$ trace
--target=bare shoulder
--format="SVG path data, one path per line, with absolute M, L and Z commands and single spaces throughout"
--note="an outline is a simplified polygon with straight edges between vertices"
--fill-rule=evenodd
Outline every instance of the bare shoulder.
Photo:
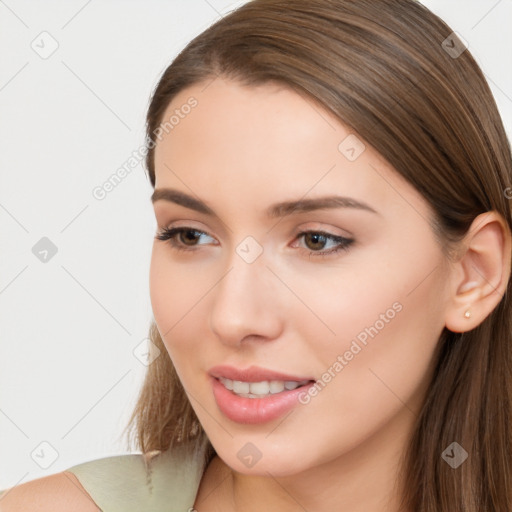
M 96 512 L 100 510 L 82 486 L 76 476 L 72 472 L 65 471 L 33 480 L 6 490 L 0 497 L 0 512 L 24 512 L 29 510 L 33 512 L 68 512 L 72 510 L 76 512 Z

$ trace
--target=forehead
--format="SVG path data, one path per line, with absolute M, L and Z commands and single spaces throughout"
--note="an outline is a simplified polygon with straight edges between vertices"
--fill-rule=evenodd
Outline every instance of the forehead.
M 164 114 L 164 122 L 170 119 L 172 126 L 168 126 L 170 144 L 177 143 L 183 137 L 197 139 L 198 144 L 202 141 L 222 141 L 229 136 L 233 142 L 246 142 L 252 138 L 254 145 L 257 141 L 270 147 L 277 136 L 281 145 L 286 142 L 297 143 L 306 138 L 343 129 L 338 120 L 308 97 L 300 95 L 291 89 L 279 84 L 271 83 L 254 86 L 245 86 L 233 81 L 219 78 L 200 83 L 183 90 L 171 101 Z M 196 103 L 193 108 L 188 107 L 190 103 Z
M 326 111 L 322 111 L 313 101 L 281 85 L 270 83 L 254 87 L 242 86 L 238 83 L 217 78 L 212 81 L 196 84 L 180 92 L 168 106 L 163 116 L 162 137 L 155 149 L 156 175 L 165 170 L 164 164 L 187 163 L 187 173 L 199 168 L 206 172 L 215 165 L 217 172 L 221 169 L 237 169 L 239 173 L 251 170 L 261 176 L 272 170 L 274 175 L 277 169 L 281 173 L 294 169 L 297 176 L 299 162 L 312 164 L 316 167 L 327 169 L 332 166 L 339 153 L 338 148 L 339 141 L 348 135 L 349 130 Z
M 235 201 L 234 195 L 240 196 L 239 201 L 264 199 L 266 203 L 278 202 L 286 198 L 295 198 L 331 193 L 371 198 L 381 204 L 392 205 L 400 200 L 399 187 L 409 189 L 400 193 L 414 194 L 417 201 L 423 198 L 395 171 L 380 154 L 331 113 L 309 98 L 279 84 L 270 83 L 254 87 L 244 86 L 232 81 L 217 78 L 185 88 L 171 102 L 164 113 L 163 122 L 171 120 L 155 149 L 156 187 L 173 187 L 205 198 L 215 196 L 222 202 Z

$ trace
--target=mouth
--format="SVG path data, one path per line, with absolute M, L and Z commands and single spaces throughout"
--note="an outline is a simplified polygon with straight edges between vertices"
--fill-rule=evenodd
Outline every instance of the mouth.
M 302 376 L 284 373 L 256 366 L 252 366 L 242 369 L 227 365 L 220 365 L 210 368 L 208 373 L 215 378 L 222 378 L 234 381 L 237 381 L 253 383 L 258 383 L 266 381 L 279 381 L 300 382 L 304 381 L 315 380 L 313 376 Z
M 222 377 L 216 379 L 228 390 L 240 397 L 255 399 L 257 398 L 261 399 L 269 396 L 278 394 L 286 391 L 290 391 L 308 384 L 314 381 L 308 379 L 299 381 L 289 380 L 267 380 L 256 382 L 249 382 L 238 380 L 234 380 Z
M 244 370 L 229 366 L 216 366 L 209 371 L 214 398 L 221 413 L 229 419 L 237 423 L 248 424 L 266 423 L 283 416 L 286 412 L 300 404 L 300 396 L 308 390 L 316 381 L 313 377 L 290 375 L 258 367 L 251 367 Z

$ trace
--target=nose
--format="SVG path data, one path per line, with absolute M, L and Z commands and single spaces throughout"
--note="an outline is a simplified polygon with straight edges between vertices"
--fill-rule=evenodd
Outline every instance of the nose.
M 263 256 L 249 264 L 236 254 L 230 260 L 229 269 L 212 291 L 212 307 L 210 313 L 210 328 L 222 343 L 235 347 L 250 340 L 269 340 L 278 338 L 282 330 L 285 311 L 279 304 L 279 282 L 266 266 Z

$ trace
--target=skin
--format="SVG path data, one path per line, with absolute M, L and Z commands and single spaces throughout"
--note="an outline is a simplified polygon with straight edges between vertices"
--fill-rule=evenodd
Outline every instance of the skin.
M 195 508 L 200 512 L 219 510 L 397 511 L 398 507 L 397 467 L 428 387 L 435 347 L 444 326 L 464 330 L 479 323 L 498 301 L 505 287 L 507 262 L 498 258 L 479 273 L 470 269 L 483 259 L 448 261 L 428 222 L 433 213 L 424 199 L 370 145 L 352 162 L 337 147 L 353 131 L 309 99 L 274 83 L 251 88 L 219 78 L 183 90 L 168 106 L 165 120 L 193 95 L 199 104 L 155 146 L 156 189 L 169 186 L 207 202 L 218 218 L 161 199 L 154 203 L 157 231 L 166 227 L 189 227 L 203 232 L 186 245 L 187 238 L 176 236 L 175 242 L 188 250 L 177 251 L 169 241 L 154 240 L 150 273 L 150 293 L 155 320 L 174 365 L 200 421 L 218 454 L 203 476 Z M 215 403 L 207 371 L 219 363 L 244 368 L 255 365 L 277 371 L 319 379 L 350 347 L 353 340 L 397 303 L 401 308 L 355 356 L 306 404 L 299 404 L 287 415 L 266 423 L 251 425 L 235 423 L 224 416 Z M 275 202 L 336 194 L 365 202 L 378 213 L 350 207 L 289 214 L 281 219 L 265 217 L 266 208 Z M 510 239 L 503 240 L 501 221 L 492 215 L 479 224 L 481 246 L 510 252 Z M 297 233 L 310 230 L 354 239 L 348 250 L 324 256 L 309 254 L 338 246 L 332 239 L 312 241 Z M 235 248 L 249 235 L 264 249 L 252 264 L 240 257 Z M 250 469 L 236 455 L 248 441 L 261 452 L 261 459 Z M 469 304 L 474 306 L 472 319 L 462 317 Z M 478 285 L 462 292 L 463 284 L 473 281 Z

